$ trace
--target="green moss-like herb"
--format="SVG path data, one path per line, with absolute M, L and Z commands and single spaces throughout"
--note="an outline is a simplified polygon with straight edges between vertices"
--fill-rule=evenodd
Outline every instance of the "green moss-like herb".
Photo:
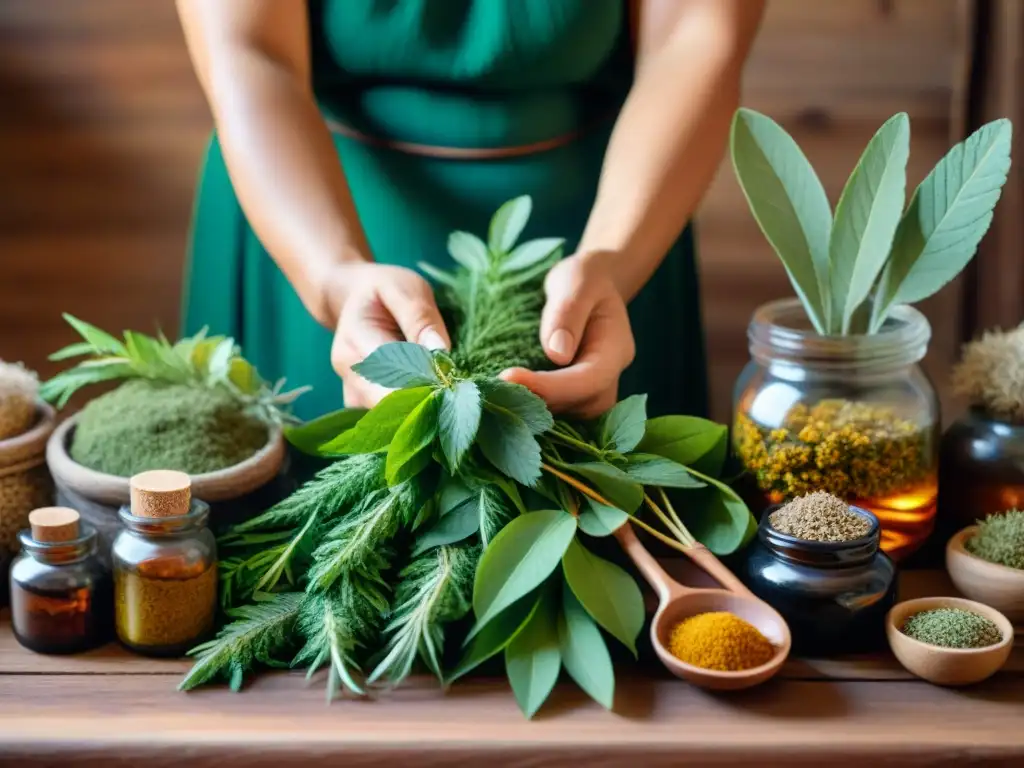
M 906 620 L 901 631 L 912 638 L 925 643 L 942 647 L 963 649 L 987 647 L 999 643 L 1002 639 L 1002 634 L 997 625 L 988 619 L 972 612 L 955 608 L 939 608 L 914 614 Z
M 266 444 L 268 436 L 267 424 L 245 410 L 245 405 L 225 390 L 186 384 L 161 385 L 147 380 L 129 380 L 114 390 L 91 401 L 80 413 L 70 449 L 71 456 L 76 462 L 97 471 L 124 477 L 152 469 L 172 469 L 192 474 L 200 474 L 230 467 L 250 457 Z
M 987 561 L 1012 568 L 1024 570 L 1024 511 L 1013 509 L 1001 514 L 991 514 L 983 521 L 979 523 L 977 532 L 965 542 L 965 548 L 972 554 Z

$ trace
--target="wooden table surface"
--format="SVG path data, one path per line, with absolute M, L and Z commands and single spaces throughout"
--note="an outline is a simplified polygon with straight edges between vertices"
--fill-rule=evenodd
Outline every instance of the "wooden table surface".
M 263 674 L 240 695 L 218 687 L 185 694 L 174 689 L 189 662 L 146 660 L 111 646 L 77 657 L 40 657 L 17 646 L 5 615 L 0 628 L 0 766 L 208 767 L 310 765 L 370 766 L 401 763 L 428 766 L 456 763 L 528 766 L 563 765 L 825 765 L 829 766 L 1024 765 L 1024 645 L 1018 644 L 1008 665 L 992 679 L 964 690 L 942 689 L 912 678 L 889 656 L 841 660 L 792 659 L 775 680 L 747 692 L 711 695 L 679 681 L 619 667 L 615 713 L 606 712 L 568 684 L 562 685 L 532 722 L 523 719 L 504 680 L 462 680 L 444 695 L 426 679 L 370 700 L 338 700 L 326 706 L 322 676 L 307 684 L 302 673 Z M 902 597 L 953 592 L 938 573 L 909 572 L 901 584 Z

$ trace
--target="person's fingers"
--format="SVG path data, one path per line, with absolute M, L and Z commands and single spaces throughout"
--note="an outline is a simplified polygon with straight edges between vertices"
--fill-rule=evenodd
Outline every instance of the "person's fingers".
M 582 271 L 567 261 L 555 266 L 548 275 L 545 281 L 546 302 L 542 313 L 540 329 L 540 341 L 547 356 L 557 365 L 568 365 L 576 355 L 584 335 L 588 320 L 596 301 L 595 293 L 585 280 Z
M 382 286 L 380 292 L 383 306 L 391 315 L 405 339 L 433 350 L 450 349 L 450 339 L 430 286 L 424 279 L 414 273 L 410 272 L 401 278 Z

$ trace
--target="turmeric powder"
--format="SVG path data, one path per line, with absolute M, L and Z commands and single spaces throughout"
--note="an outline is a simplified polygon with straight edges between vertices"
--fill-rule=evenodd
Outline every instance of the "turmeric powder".
M 669 651 L 683 662 L 706 669 L 722 671 L 740 671 L 753 668 L 768 662 L 775 655 L 775 647 L 752 624 L 728 612 L 720 611 L 699 614 L 685 619 L 674 627 L 669 639 Z

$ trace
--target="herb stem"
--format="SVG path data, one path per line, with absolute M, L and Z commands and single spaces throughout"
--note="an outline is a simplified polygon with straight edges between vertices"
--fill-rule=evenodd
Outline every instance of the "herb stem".
M 542 469 L 552 475 L 573 487 L 581 493 L 595 501 L 606 506 L 614 508 L 616 506 L 580 481 L 546 463 L 542 463 Z
M 664 488 L 659 487 L 659 492 L 663 503 L 670 516 L 676 524 L 678 528 L 684 535 L 684 543 L 691 545 L 696 544 L 696 540 L 683 523 L 676 512 Z
M 594 446 L 566 434 L 559 432 L 557 429 L 547 432 L 546 437 L 562 444 L 573 448 L 596 458 L 601 458 L 601 451 Z
M 678 538 L 681 543 L 686 543 L 686 537 L 681 528 L 677 527 L 666 515 L 664 511 L 653 501 L 650 496 L 645 493 L 644 500 L 650 510 L 654 512 L 661 522 L 665 525 L 669 532 Z
M 666 545 L 682 553 L 686 553 L 690 547 L 687 546 L 682 543 L 663 534 L 636 517 L 630 515 L 630 521 L 640 527 L 648 533 L 656 538 Z

